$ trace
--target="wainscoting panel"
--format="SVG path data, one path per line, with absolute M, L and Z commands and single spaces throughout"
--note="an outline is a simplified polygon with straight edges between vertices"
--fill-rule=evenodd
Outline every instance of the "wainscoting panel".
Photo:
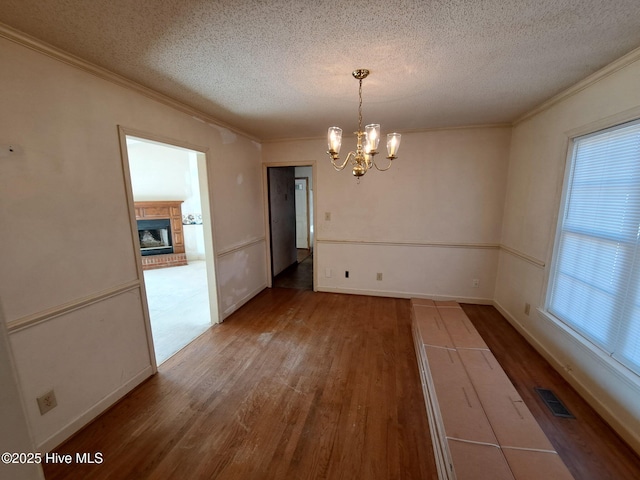
M 493 298 L 499 246 L 491 244 L 437 243 L 428 244 L 351 242 L 323 240 L 319 239 L 317 243 L 318 273 L 318 291 L 398 297 L 425 297 L 439 299 L 452 299 L 473 303 L 491 303 Z
M 28 417 L 38 449 L 44 451 L 51 449 L 101 413 L 150 375 L 153 371 L 147 340 L 140 289 L 127 289 L 93 302 L 86 302 L 73 308 L 63 308 L 38 318 L 38 322 L 12 331 L 10 339 Z M 57 406 L 44 415 L 40 415 L 36 398 L 53 389 L 57 400 Z
M 221 319 L 223 320 L 262 290 L 267 287 L 267 278 L 265 262 L 265 238 L 251 239 L 242 244 L 228 248 L 217 254 L 217 277 L 219 289 L 219 303 L 221 310 Z

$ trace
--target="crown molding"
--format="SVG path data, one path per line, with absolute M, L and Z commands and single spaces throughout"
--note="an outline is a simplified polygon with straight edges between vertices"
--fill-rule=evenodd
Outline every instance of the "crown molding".
M 199 110 L 129 79 L 60 49 L 29 35 L 19 31 L 3 23 L 0 23 L 0 37 L 8 40 L 88 73 L 137 93 L 190 116 L 195 119 L 215 127 L 223 128 L 255 142 L 261 143 L 261 140 L 215 118 Z
M 633 63 L 640 60 L 640 47 L 633 50 L 582 80 L 565 90 L 552 97 L 522 116 L 513 121 L 514 126 L 550 108 L 556 104 L 578 93 L 605 78 L 611 75 Z

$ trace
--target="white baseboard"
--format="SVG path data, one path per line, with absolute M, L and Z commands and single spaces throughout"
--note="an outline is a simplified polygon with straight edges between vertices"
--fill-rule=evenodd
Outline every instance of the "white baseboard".
M 321 292 L 347 294 L 399 298 L 424 298 L 439 301 L 456 301 L 460 303 L 464 303 L 488 305 L 493 305 L 493 300 L 488 298 L 455 296 L 451 295 L 443 295 L 406 292 L 357 289 L 353 288 L 321 287 L 318 287 L 316 291 Z
M 221 318 L 221 322 L 223 321 L 253 298 L 263 290 L 269 286 L 265 283 L 260 286 L 249 293 L 237 302 L 223 311 Z
M 122 386 L 104 398 L 92 407 L 38 445 L 35 450 L 44 453 L 49 452 L 72 436 L 76 432 L 96 418 L 141 383 L 153 374 L 153 367 L 149 365 Z
M 553 367 L 596 411 L 636 452 L 640 453 L 640 436 L 629 428 L 624 421 L 620 420 L 614 412 L 586 387 L 580 378 L 574 375 L 573 371 L 565 369 L 561 361 L 550 351 L 543 345 L 498 302 L 494 300 L 493 305 L 507 320 Z M 625 378 L 620 379 L 628 384 L 628 380 Z M 612 374 L 617 374 L 611 368 Z M 562 335 L 568 335 L 563 332 Z

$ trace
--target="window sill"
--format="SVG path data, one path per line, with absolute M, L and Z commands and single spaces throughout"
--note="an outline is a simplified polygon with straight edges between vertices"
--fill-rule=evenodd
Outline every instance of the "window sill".
M 540 319 L 551 324 L 559 329 L 565 336 L 569 340 L 580 347 L 584 351 L 588 353 L 592 360 L 596 361 L 603 366 L 618 378 L 640 393 L 640 376 L 621 363 L 616 360 L 601 348 L 590 342 L 552 314 L 541 308 L 537 308 L 536 311 Z M 563 365 L 564 369 L 570 372 L 572 369 L 568 366 Z

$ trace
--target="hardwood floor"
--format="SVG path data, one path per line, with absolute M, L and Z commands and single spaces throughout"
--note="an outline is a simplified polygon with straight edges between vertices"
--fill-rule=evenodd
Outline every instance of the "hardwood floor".
M 631 480 L 640 479 L 640 458 L 550 365 L 502 316 L 494 307 L 479 305 L 462 305 L 463 309 L 494 354 L 545 433 L 558 452 L 576 480 Z M 571 419 L 554 416 L 536 393 L 534 387 L 550 388 L 576 418 Z
M 361 479 L 437 479 L 436 471 L 411 335 L 409 300 L 321 293 L 301 290 L 276 288 L 265 290 L 226 321 L 214 327 L 162 365 L 158 373 L 58 449 L 57 453 L 103 453 L 104 463 L 97 465 L 45 465 L 46 479 Z M 465 311 L 492 350 L 577 480 L 604 479 L 640 479 L 640 459 L 628 447 L 491 306 L 463 305 Z M 577 418 L 573 421 L 552 416 L 533 391 L 533 386 L 551 387 Z
M 313 256 L 306 250 L 302 251 L 298 250 L 298 263 L 286 269 L 273 279 L 273 287 L 302 289 L 305 290 L 313 290 Z
M 162 365 L 158 373 L 56 451 L 60 453 L 101 452 L 105 461 L 99 465 L 45 465 L 46 479 L 162 479 L 177 478 L 200 479 L 437 479 L 411 335 L 408 300 L 320 293 L 301 290 L 275 288 L 264 291 L 222 324 L 214 327 Z

